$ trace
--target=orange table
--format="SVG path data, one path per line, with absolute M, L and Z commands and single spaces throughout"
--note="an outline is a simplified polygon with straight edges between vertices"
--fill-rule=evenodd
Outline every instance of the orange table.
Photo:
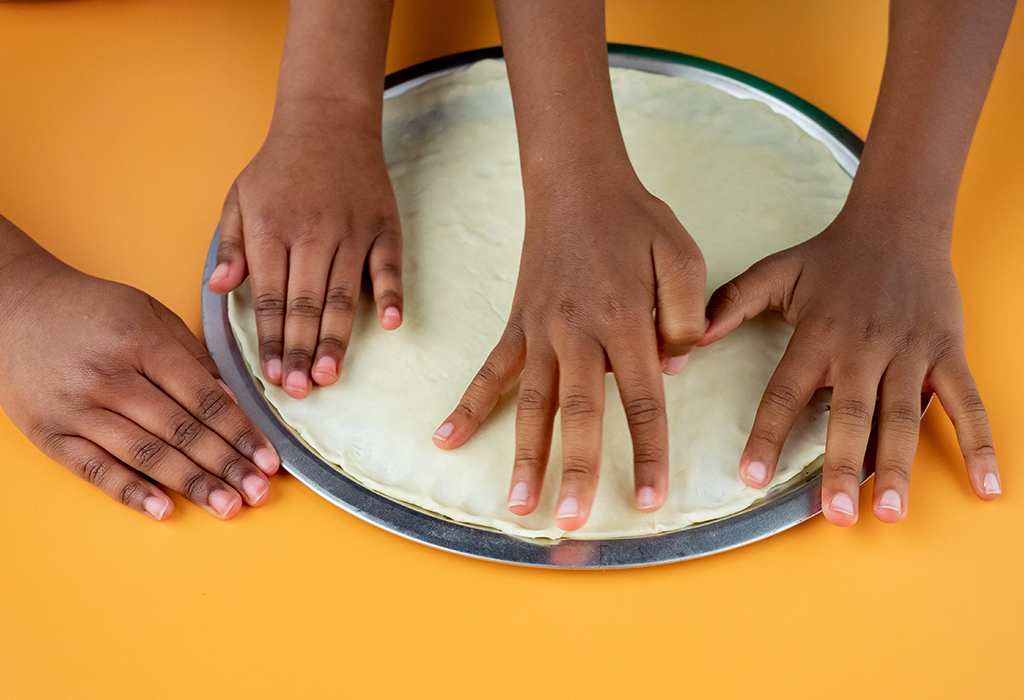
M 906 522 L 892 528 L 866 517 L 852 530 L 833 529 L 821 517 L 762 543 L 697 561 L 634 571 L 568 572 L 519 569 L 438 552 L 375 529 L 322 500 L 288 475 L 275 476 L 269 503 L 222 524 L 178 498 L 172 520 L 157 524 L 114 503 L 40 454 L 5 418 L 0 418 L 4 499 L 0 511 L 0 698 L 235 697 L 636 697 L 653 693 L 709 698 L 1024 698 L 1024 484 L 1018 469 L 1024 460 L 1021 272 L 1024 268 L 1024 31 L 1019 18 L 1009 38 L 969 160 L 956 225 L 954 264 L 963 290 L 969 359 L 990 412 L 1003 471 L 1004 498 L 986 505 L 970 494 L 951 427 L 938 406 L 925 419 Z M 199 331 L 200 267 L 228 185 L 259 146 L 268 126 L 286 15 L 285 1 L 86 0 L 77 2 L 0 3 L 0 211 L 68 262 L 86 271 L 140 287 L 163 301 Z M 609 39 L 699 54 L 766 77 L 821 107 L 864 136 L 884 59 L 885 0 L 776 0 L 764 3 L 610 0 Z M 498 42 L 489 0 L 398 0 L 388 70 Z

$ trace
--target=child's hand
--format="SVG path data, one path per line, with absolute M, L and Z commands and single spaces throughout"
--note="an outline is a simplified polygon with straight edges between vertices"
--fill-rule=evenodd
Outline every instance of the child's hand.
M 803 244 L 770 256 L 715 292 L 708 306 L 709 327 L 702 345 L 717 341 L 741 322 L 769 308 L 781 311 L 796 331 L 765 392 L 739 466 L 743 480 L 751 486 L 762 487 L 772 478 L 779 454 L 795 418 L 817 387 L 833 386 L 821 499 L 826 519 L 837 525 L 852 525 L 857 519 L 859 476 L 878 399 L 878 438 L 873 506 L 877 518 L 894 524 L 906 515 L 910 471 L 917 446 L 922 392 L 935 392 L 954 423 L 974 491 L 984 500 L 994 499 L 1001 489 L 988 419 L 965 358 L 961 301 L 949 259 L 948 232 L 936 230 L 936 225 L 872 209 L 845 211 L 822 233 Z
M 668 439 L 662 373 L 680 372 L 690 350 L 703 337 L 705 269 L 701 252 L 669 208 L 637 183 L 630 188 L 603 187 L 588 183 L 571 194 L 551 192 L 528 208 L 525 239 L 516 293 L 506 330 L 455 410 L 435 435 L 435 444 L 448 450 L 464 443 L 490 413 L 498 399 L 523 373 L 518 394 L 515 458 L 508 504 L 513 514 L 526 515 L 537 507 L 549 455 L 553 421 L 560 406 L 563 447 L 562 483 L 555 522 L 566 531 L 579 528 L 587 521 L 596 490 L 600 467 L 606 367 L 614 372 L 631 430 L 634 448 L 636 501 L 640 510 L 656 511 L 665 501 L 668 477 Z
M 79 273 L 38 248 L 4 266 L 0 282 L 0 405 L 18 428 L 42 451 L 116 500 L 159 521 L 171 513 L 173 504 L 154 482 L 178 492 L 218 518 L 232 518 L 244 502 L 260 506 L 270 488 L 265 474 L 274 473 L 281 464 L 270 443 L 241 411 L 218 380 L 216 366 L 200 342 L 173 312 L 139 290 Z
M 225 203 L 219 230 L 218 265 L 209 282 L 211 291 L 222 294 L 235 289 L 250 275 L 259 337 L 260 360 L 265 378 L 298 399 L 309 395 L 312 380 L 323 386 L 337 381 L 350 336 L 364 268 L 367 264 L 380 322 L 385 329 L 396 329 L 402 320 L 401 237 L 397 207 L 384 162 L 379 125 L 375 129 L 354 128 L 312 106 L 302 105 L 292 120 L 275 113 L 275 124 L 262 148 L 235 181 Z

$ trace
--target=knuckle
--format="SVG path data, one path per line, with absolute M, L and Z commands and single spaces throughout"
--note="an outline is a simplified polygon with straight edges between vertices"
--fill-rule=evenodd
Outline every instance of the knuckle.
M 392 261 L 381 262 L 377 267 L 377 273 L 383 276 L 400 277 L 402 273 L 401 265 Z
M 176 449 L 180 451 L 187 451 L 202 433 L 203 429 L 203 425 L 192 416 L 187 414 L 181 414 L 172 418 L 170 436 L 171 434 L 170 444 Z
M 229 483 L 236 483 L 240 484 L 245 477 L 252 473 L 239 455 L 231 455 L 225 459 L 221 465 L 220 478 Z
M 198 391 L 196 398 L 196 406 L 195 417 L 199 422 L 207 424 L 216 419 L 227 410 L 231 402 L 230 398 L 222 391 L 207 387 L 204 387 Z
M 572 483 L 589 482 L 596 474 L 596 467 L 590 462 L 578 457 L 567 457 L 563 460 L 562 471 L 562 479 L 563 483 Z
M 984 457 L 991 457 L 995 455 L 995 449 L 991 441 L 983 439 L 979 441 L 970 443 L 963 451 L 965 457 L 979 458 Z
M 500 376 L 492 361 L 488 360 L 479 369 L 471 383 L 477 390 L 486 391 L 495 388 L 500 381 Z
M 298 348 L 292 347 L 285 352 L 284 359 L 284 364 L 288 370 L 296 368 L 308 368 L 312 363 L 312 349 L 302 347 Z
M 331 352 L 342 354 L 346 351 L 348 343 L 347 340 L 335 335 L 325 335 L 319 339 L 318 346 L 322 351 Z
M 118 492 L 118 500 L 124 505 L 131 506 L 145 497 L 147 491 L 141 482 L 133 479 L 124 484 Z
M 881 422 L 886 431 L 909 434 L 917 434 L 920 420 L 920 405 L 907 400 L 901 399 L 885 406 L 881 416 Z
M 259 444 L 259 438 L 255 429 L 243 415 L 242 420 L 242 424 L 236 432 L 233 442 L 234 448 L 244 455 L 253 455 L 258 448 Z
M 830 417 L 841 425 L 860 427 L 870 425 L 871 420 L 874 413 L 874 406 L 859 399 L 846 398 L 838 401 L 833 401 L 830 408 Z
M 847 481 L 859 481 L 862 469 L 860 464 L 844 457 L 835 459 L 828 466 L 827 472 L 829 477 Z
M 561 411 L 563 420 L 581 420 L 590 419 L 598 415 L 598 407 L 597 403 L 593 397 L 585 393 L 576 391 L 570 391 L 566 396 L 561 399 Z
M 106 460 L 99 457 L 91 457 L 84 462 L 81 466 L 81 476 L 88 482 L 96 486 L 101 486 L 110 473 L 110 467 Z
M 756 425 L 752 429 L 750 435 L 750 439 L 756 443 L 769 446 L 775 450 L 781 450 L 785 441 L 785 437 L 782 432 L 770 426 Z
M 901 483 L 906 483 L 910 481 L 911 466 L 907 461 L 895 459 L 889 459 L 880 464 L 877 471 L 892 480 Z
M 734 280 L 731 280 L 717 290 L 716 295 L 721 303 L 725 304 L 726 306 L 739 308 L 743 306 L 743 293 L 741 289 Z
M 953 332 L 945 331 L 940 333 L 932 340 L 932 352 L 934 360 L 936 364 L 960 361 L 964 358 L 963 341 L 961 334 Z
M 330 288 L 325 296 L 324 305 L 324 310 L 328 310 L 340 313 L 351 313 L 355 309 L 359 291 L 348 285 L 335 285 Z
M 279 317 L 284 314 L 286 307 L 285 300 L 283 296 L 275 292 L 264 292 L 253 296 L 253 306 L 254 312 L 257 318 Z
M 786 417 L 796 413 L 801 408 L 800 401 L 801 391 L 799 386 L 791 380 L 781 379 L 770 383 L 764 392 L 761 403 L 761 408 L 773 417 Z
M 279 336 L 272 337 L 270 336 L 261 336 L 258 340 L 261 361 L 267 361 L 276 358 L 280 358 L 283 350 L 283 344 Z
M 659 446 L 652 442 L 645 441 L 640 443 L 634 443 L 633 452 L 633 460 L 635 467 L 657 466 L 661 464 L 665 461 L 665 451 Z
M 623 405 L 629 425 L 633 427 L 642 427 L 662 420 L 666 415 L 664 401 L 652 396 L 640 396 L 626 400 Z
M 530 388 L 521 388 L 518 397 L 518 413 L 520 417 L 527 419 L 541 419 L 546 416 L 550 412 L 552 405 L 551 398 L 544 393 L 536 389 Z
M 205 473 L 201 471 L 197 471 L 185 481 L 182 487 L 181 492 L 187 499 L 195 503 L 200 503 L 205 502 L 206 496 L 209 490 Z
M 304 292 L 299 292 L 289 300 L 287 304 L 286 315 L 288 319 L 319 319 L 323 309 L 323 302 L 319 296 Z
M 147 437 L 139 440 L 130 447 L 130 454 L 134 465 L 139 469 L 143 471 L 148 471 L 162 460 L 165 455 L 166 451 L 165 443 L 155 438 Z
M 514 462 L 514 470 L 520 470 L 532 473 L 543 469 L 546 465 L 546 461 L 537 450 L 523 448 L 518 448 L 515 453 Z

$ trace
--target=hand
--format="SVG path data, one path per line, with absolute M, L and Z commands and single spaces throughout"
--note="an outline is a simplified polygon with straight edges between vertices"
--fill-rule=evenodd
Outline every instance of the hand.
M 250 273 L 259 339 L 259 351 L 264 377 L 297 399 L 309 395 L 313 383 L 328 385 L 337 381 L 350 336 L 364 268 L 367 262 L 379 319 L 384 329 L 396 329 L 402 322 L 401 239 L 397 207 L 384 161 L 378 120 L 376 130 L 349 128 L 307 106 L 301 106 L 303 117 L 286 121 L 279 114 L 263 147 L 235 181 L 225 203 L 219 229 L 218 264 L 208 284 L 212 292 L 224 294 L 238 287 Z
M 565 530 L 577 529 L 587 521 L 596 490 L 600 467 L 606 367 L 614 372 L 630 427 L 634 448 L 636 503 L 642 511 L 656 511 L 665 501 L 668 477 L 668 435 L 661 370 L 673 375 L 681 370 L 692 347 L 703 336 L 705 268 L 699 249 L 668 207 L 636 183 L 626 187 L 585 186 L 581 195 L 546 197 L 527 210 L 526 232 L 518 282 L 509 321 L 502 337 L 452 413 L 433 438 L 438 446 L 449 450 L 464 443 L 493 409 L 499 396 L 522 374 L 518 395 L 515 457 L 508 506 L 518 516 L 532 512 L 538 503 L 550 449 L 554 416 L 560 406 L 563 444 L 562 482 L 555 522 Z
M 741 478 L 750 486 L 763 487 L 772 478 L 780 452 L 796 416 L 819 386 L 833 387 L 822 486 L 823 511 L 830 523 L 846 526 L 856 522 L 861 469 L 878 400 L 878 434 L 873 509 L 879 520 L 893 524 L 906 516 L 910 472 L 918 440 L 922 392 L 935 392 L 954 423 L 974 492 L 988 501 L 1000 494 L 998 470 L 987 415 L 966 362 L 961 302 L 947 248 L 937 243 L 949 239 L 948 224 L 930 224 L 876 210 L 843 211 L 824 232 L 804 243 L 766 258 L 715 292 L 708 305 L 710 324 L 702 346 L 717 341 L 742 322 L 769 308 L 782 312 L 796 330 L 765 392 L 740 463 Z
M 152 298 L 134 288 L 84 275 L 38 249 L 3 268 L 0 313 L 0 405 L 18 428 L 42 451 L 122 504 L 160 521 L 168 517 L 174 505 L 156 483 L 178 492 L 218 518 L 233 518 L 244 502 L 255 506 L 264 502 L 269 486 L 266 475 L 274 473 L 281 463 L 269 442 L 239 409 L 218 379 L 216 367 L 203 346 L 176 315 Z

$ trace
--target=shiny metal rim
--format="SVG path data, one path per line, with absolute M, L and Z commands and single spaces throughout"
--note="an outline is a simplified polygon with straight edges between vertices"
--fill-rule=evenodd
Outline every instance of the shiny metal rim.
M 820 513 L 821 488 L 820 459 L 799 475 L 740 513 L 677 531 L 646 536 L 601 540 L 532 540 L 459 523 L 398 502 L 362 486 L 309 450 L 279 419 L 248 370 L 230 326 L 226 298 L 209 292 L 207 284 L 216 264 L 217 234 L 213 235 L 203 273 L 202 304 L 203 326 L 207 345 L 225 381 L 237 397 L 239 404 L 277 448 L 285 468 L 313 491 L 357 517 L 399 535 L 436 548 L 481 559 L 537 567 L 592 569 L 635 567 L 686 560 L 732 549 L 764 538 L 794 526 Z M 803 100 L 765 81 L 723 65 L 690 56 L 643 47 L 609 45 L 610 65 L 681 77 L 709 84 L 737 97 L 761 101 L 828 147 L 841 167 L 852 176 L 855 172 L 863 144 L 854 134 Z M 462 69 L 483 58 L 501 58 L 499 47 L 449 56 L 412 67 L 387 77 L 385 97 L 391 97 L 436 76 Z M 862 483 L 873 473 L 874 434 L 862 472 Z

